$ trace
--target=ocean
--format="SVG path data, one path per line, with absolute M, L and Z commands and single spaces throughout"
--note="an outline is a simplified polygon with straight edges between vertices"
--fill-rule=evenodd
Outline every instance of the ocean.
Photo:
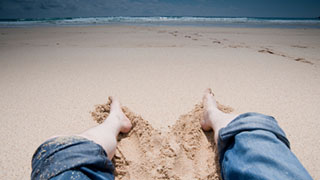
M 252 17 L 195 17 L 173 16 L 141 17 L 127 17 L 117 16 L 115 17 L 97 17 L 75 18 L 54 18 L 32 19 L 0 19 L 0 27 L 19 27 L 42 26 L 81 26 L 104 25 L 120 24 L 127 25 L 157 26 L 194 26 L 217 27 L 239 27 L 262 28 L 316 28 L 316 29 L 320 28 L 320 18 L 274 18 Z

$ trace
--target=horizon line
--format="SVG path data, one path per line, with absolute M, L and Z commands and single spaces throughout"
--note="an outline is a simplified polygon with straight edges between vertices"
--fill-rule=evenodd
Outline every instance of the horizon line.
M 319 19 L 320 21 L 320 16 L 318 17 L 273 17 L 255 16 L 181 16 L 183 15 L 175 16 L 157 15 L 153 16 L 76 16 L 56 17 L 52 17 L 34 18 L 0 18 L 0 21 L 17 21 L 21 20 L 25 21 L 40 20 L 53 20 L 66 19 L 85 18 L 101 18 L 120 17 L 135 17 L 137 18 L 142 17 L 140 18 L 147 17 L 189 17 L 210 18 L 263 18 L 261 19 L 266 18 L 291 19 Z

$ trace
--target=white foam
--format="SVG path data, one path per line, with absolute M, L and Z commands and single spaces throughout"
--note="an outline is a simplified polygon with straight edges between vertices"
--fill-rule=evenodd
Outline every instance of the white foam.
M 115 17 L 101 17 L 79 18 L 56 19 L 28 20 L 22 19 L 14 21 L 0 21 L 0 26 L 25 26 L 48 25 L 99 25 L 115 23 L 143 24 L 158 25 L 166 24 L 173 25 L 179 25 L 183 24 L 194 25 L 213 25 L 224 24 L 235 25 L 239 24 L 248 25 L 306 25 L 317 26 L 317 28 L 320 28 L 320 21 L 317 19 L 304 19 L 266 18 L 258 18 L 236 17 L 126 17 L 119 16 Z

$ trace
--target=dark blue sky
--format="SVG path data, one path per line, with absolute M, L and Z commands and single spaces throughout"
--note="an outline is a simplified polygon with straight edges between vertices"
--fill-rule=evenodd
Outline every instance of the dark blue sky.
M 238 16 L 261 17 L 316 17 L 320 16 L 320 0 L 0 0 L 0 18 L 38 18 L 61 17 L 77 17 L 100 16 Z

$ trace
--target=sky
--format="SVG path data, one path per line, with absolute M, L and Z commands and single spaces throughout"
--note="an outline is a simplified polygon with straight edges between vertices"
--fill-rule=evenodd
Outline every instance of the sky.
M 66 17 L 85 17 L 108 16 L 227 16 L 264 17 L 300 17 L 304 18 L 309 17 L 320 17 L 320 0 L 0 0 L 0 19 L 23 18 L 43 18 Z

